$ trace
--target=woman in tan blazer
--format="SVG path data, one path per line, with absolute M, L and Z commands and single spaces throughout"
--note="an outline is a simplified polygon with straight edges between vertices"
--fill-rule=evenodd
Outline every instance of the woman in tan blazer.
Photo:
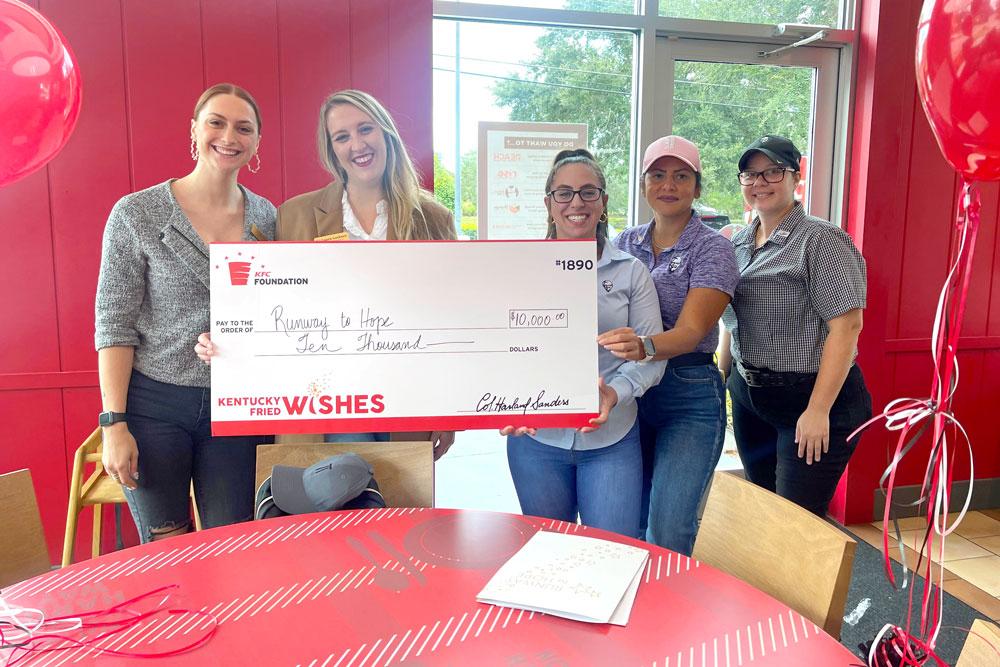
M 454 240 L 456 236 L 452 213 L 434 199 L 433 194 L 420 187 L 416 172 L 393 120 L 381 103 L 367 93 L 356 90 L 345 90 L 330 95 L 321 106 L 318 133 L 318 149 L 321 162 L 334 179 L 327 187 L 291 198 L 278 208 L 277 240 L 334 240 L 342 238 L 353 240 Z
M 296 196 L 278 208 L 276 239 L 281 241 L 300 240 L 454 240 L 456 236 L 452 213 L 434 199 L 433 194 L 420 187 L 415 169 L 392 118 L 382 104 L 369 94 L 356 90 L 345 90 L 330 95 L 321 106 L 317 137 L 320 161 L 335 180 L 322 189 Z M 435 460 L 444 454 L 454 441 L 454 432 L 418 433 L 371 433 L 327 434 L 326 441 L 339 442 L 430 439 L 434 444 Z
M 343 90 L 329 96 L 321 106 L 317 136 L 320 160 L 334 180 L 326 187 L 291 198 L 278 208 L 276 235 L 277 241 L 392 240 L 454 240 L 456 236 L 452 213 L 435 200 L 432 193 L 420 187 L 417 174 L 393 120 L 382 104 L 369 94 L 356 90 Z M 435 460 L 446 452 L 454 441 L 454 432 L 370 433 L 328 434 L 325 440 L 332 442 L 403 440 L 432 440 Z M 215 352 L 208 333 L 200 335 L 195 351 L 207 363 Z M 280 436 L 282 442 L 292 441 L 299 436 Z

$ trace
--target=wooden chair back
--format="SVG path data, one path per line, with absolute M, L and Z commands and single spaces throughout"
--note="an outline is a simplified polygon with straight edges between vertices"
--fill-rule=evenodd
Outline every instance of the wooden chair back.
M 77 449 L 74 455 L 73 469 L 71 475 L 62 560 L 62 567 L 72 564 L 79 514 L 86 507 L 93 507 L 93 524 L 91 546 L 92 557 L 100 556 L 102 533 L 102 504 L 122 504 L 127 502 L 124 492 L 120 484 L 109 477 L 102 465 L 102 430 L 98 426 Z M 192 485 L 190 492 L 196 531 L 202 528 Z
M 290 444 L 262 445 L 257 448 L 256 488 L 269 476 L 274 465 L 307 467 L 325 458 L 338 454 L 352 452 L 357 454 L 370 463 L 374 471 L 374 476 L 389 507 L 433 507 L 434 497 L 434 478 L 433 447 L 429 441 L 413 442 L 392 442 L 331 443 L 315 442 L 304 444 Z
M 981 619 L 975 619 L 971 628 L 972 632 L 968 636 L 957 661 L 954 667 L 984 667 L 988 665 L 1000 665 L 1000 629 L 995 622 L 991 622 Z
M 0 515 L 0 569 L 0 588 L 48 571 L 51 565 L 30 472 L 28 468 L 0 475 L 0 505 L 4 510 Z
M 815 515 L 787 500 L 730 473 L 715 473 L 693 553 L 696 559 L 726 572 L 771 595 L 823 628 L 829 634 L 839 639 L 856 546 L 856 542 L 844 532 Z

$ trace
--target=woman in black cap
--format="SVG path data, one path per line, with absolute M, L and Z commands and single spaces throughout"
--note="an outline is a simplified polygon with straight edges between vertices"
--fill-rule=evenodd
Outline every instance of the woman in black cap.
M 745 201 L 754 212 L 752 222 L 733 237 L 740 277 L 736 292 L 722 319 L 726 328 L 720 367 L 728 370 L 728 387 L 732 397 L 734 430 L 747 478 L 823 517 L 858 439 L 848 440 L 848 436 L 871 416 L 871 398 L 855 359 L 866 299 L 865 261 L 845 231 L 827 221 L 808 215 L 793 195 L 800 178 L 800 152 L 789 139 L 769 134 L 750 145 L 739 158 L 739 179 Z

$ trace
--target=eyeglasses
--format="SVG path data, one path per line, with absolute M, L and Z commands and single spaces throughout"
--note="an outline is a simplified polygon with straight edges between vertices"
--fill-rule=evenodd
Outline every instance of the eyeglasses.
M 777 183 L 782 181 L 786 172 L 790 171 L 794 172 L 794 169 L 779 167 L 772 167 L 761 171 L 743 171 L 738 173 L 738 179 L 741 185 L 748 186 L 753 185 L 759 176 L 763 176 L 766 183 Z
M 581 200 L 585 202 L 593 202 L 599 200 L 605 192 L 602 188 L 589 186 L 576 190 L 568 188 L 562 188 L 554 189 L 546 194 L 558 203 L 570 203 L 578 193 Z

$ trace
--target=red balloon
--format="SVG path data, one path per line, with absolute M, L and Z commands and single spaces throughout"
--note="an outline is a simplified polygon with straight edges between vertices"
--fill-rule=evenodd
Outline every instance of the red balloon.
M 997 0 L 925 0 L 918 25 L 916 56 L 917 82 L 922 104 L 940 148 L 947 161 L 968 180 L 1000 181 L 1000 11 Z
M 81 106 L 82 88 L 80 73 L 72 53 L 59 32 L 37 11 L 16 0 L 0 0 L 0 186 L 13 182 L 41 168 L 61 150 L 68 140 L 76 124 Z

